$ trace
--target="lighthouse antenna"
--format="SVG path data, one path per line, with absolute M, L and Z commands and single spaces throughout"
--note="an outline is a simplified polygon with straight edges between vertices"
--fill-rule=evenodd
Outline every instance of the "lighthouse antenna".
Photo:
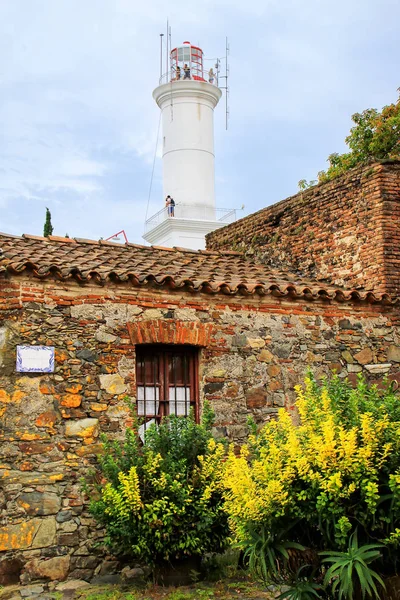
M 168 68 L 169 62 L 169 21 L 167 20 L 166 39 L 166 68 L 167 82 L 168 80 L 168 76 L 169 66 Z
M 230 112 L 229 107 L 229 70 L 230 72 L 228 59 L 229 53 L 229 46 L 228 39 L 226 36 L 226 50 L 225 57 L 221 59 L 225 61 L 225 75 L 219 75 L 221 61 L 218 57 L 216 64 L 217 74 L 217 85 L 220 78 L 225 80 L 225 86 L 219 86 L 220 88 L 225 90 L 225 102 L 226 124 L 226 131 L 228 128 L 229 116 Z
M 161 81 L 162 73 L 163 55 L 163 38 L 164 34 L 162 32 L 160 35 L 160 79 Z
M 173 61 L 171 57 L 172 45 L 171 26 L 169 26 L 167 21 L 167 38 L 169 41 L 169 54 L 167 60 L 167 72 L 166 81 L 170 80 L 170 105 L 171 123 L 173 120 L 173 92 L 172 94 L 173 88 Z
M 229 62 L 228 64 L 229 48 L 228 39 L 226 36 L 226 53 L 225 57 L 226 67 L 226 93 L 225 98 L 226 120 L 226 130 L 228 130 L 229 112 L 229 86 L 228 82 L 229 72 Z

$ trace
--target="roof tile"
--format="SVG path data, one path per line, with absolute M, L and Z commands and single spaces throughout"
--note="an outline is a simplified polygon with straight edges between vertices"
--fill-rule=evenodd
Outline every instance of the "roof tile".
M 2 237 L 11 238 L 16 238 L 21 239 L 21 236 L 0 232 L 0 236 Z
M 22 238 L 26 239 L 37 240 L 46 241 L 47 238 L 42 236 L 37 236 L 30 234 L 24 234 L 26 233 L 22 234 Z
M 74 238 L 70 238 L 57 236 L 50 235 L 48 238 L 49 240 L 58 242 L 71 243 L 76 243 L 76 241 Z
M 138 285 L 156 284 L 174 289 L 186 287 L 191 292 L 234 294 L 249 294 L 300 297 L 311 301 L 316 299 L 344 301 L 355 301 L 364 300 L 368 302 L 397 303 L 399 299 L 392 299 L 386 294 L 380 295 L 353 289 L 346 289 L 324 284 L 317 280 L 305 279 L 294 273 L 269 267 L 237 252 L 200 251 L 178 248 L 167 248 L 82 239 L 61 238 L 57 236 L 46 238 L 25 234 L 21 238 L 0 233 L 0 273 L 17 274 L 29 269 L 38 278 L 53 277 L 66 280 L 74 278 L 83 283 L 90 281 L 101 284 L 108 279 Z
M 84 244 L 99 245 L 99 241 L 82 238 L 74 238 L 77 243 Z M 121 244 L 116 244 L 119 245 Z

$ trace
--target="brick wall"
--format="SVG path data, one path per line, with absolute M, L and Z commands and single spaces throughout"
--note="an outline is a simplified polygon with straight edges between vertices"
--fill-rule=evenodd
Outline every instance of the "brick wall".
M 0 282 L 2 291 L 7 289 L 0 313 L 0 554 L 0 584 L 71 577 L 89 579 L 119 566 L 112 557 L 105 558 L 104 551 L 96 546 L 103 534 L 90 517 L 80 483 L 99 450 L 99 435 L 102 430 L 120 438 L 129 419 L 124 397 L 135 399 L 135 345 L 139 343 L 189 343 L 198 347 L 200 402 L 208 398 L 216 413 L 216 432 L 240 444 L 247 434 L 246 421 L 249 414 L 262 424 L 284 406 L 291 410 L 295 395 L 294 386 L 302 381 L 308 365 L 318 377 L 336 370 L 341 377 L 355 378 L 360 371 L 375 380 L 385 375 L 400 382 L 400 344 L 398 308 L 360 302 L 342 303 L 331 301 L 282 298 L 271 296 L 228 296 L 132 287 L 128 284 L 109 284 L 104 287 L 15 276 Z M 16 344 L 53 345 L 56 350 L 55 372 L 51 374 L 20 374 L 15 372 Z
M 384 258 L 384 277 L 387 283 L 389 292 L 395 294 L 400 294 L 400 162 L 386 167 L 383 173 L 381 189 L 383 227 L 384 235 L 384 244 L 383 248 Z
M 235 249 L 257 254 L 262 261 L 268 264 L 331 282 L 337 285 L 398 295 L 400 291 L 400 161 L 375 164 L 352 170 L 348 174 L 330 182 L 318 185 L 207 235 L 207 249 Z

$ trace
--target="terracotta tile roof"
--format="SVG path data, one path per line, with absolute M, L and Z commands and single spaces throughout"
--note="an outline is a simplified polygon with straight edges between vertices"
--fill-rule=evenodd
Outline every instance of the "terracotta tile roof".
M 25 234 L 21 237 L 0 233 L 0 274 L 16 275 L 26 270 L 41 278 L 52 277 L 63 280 L 74 279 L 83 283 L 91 281 L 101 285 L 108 280 L 130 283 L 135 286 L 144 285 L 158 285 L 174 289 L 185 288 L 193 292 L 232 294 L 251 294 L 302 297 L 310 300 L 321 298 L 341 301 L 364 300 L 369 302 L 392 303 L 398 302 L 385 295 L 377 296 L 372 293 L 329 286 L 315 280 L 306 280 L 292 273 L 270 268 L 245 257 L 240 252 L 197 251 L 180 248 L 168 248 L 82 239 L 78 238 L 73 239 L 54 236 L 47 238 Z

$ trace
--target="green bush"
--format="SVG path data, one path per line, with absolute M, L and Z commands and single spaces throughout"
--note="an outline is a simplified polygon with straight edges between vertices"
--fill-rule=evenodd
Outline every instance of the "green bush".
M 361 378 L 356 388 L 336 377 L 319 386 L 309 375 L 304 389 L 297 387 L 297 407 L 300 417 L 300 425 L 296 427 L 285 409 L 281 411 L 277 420 L 268 422 L 259 433 L 254 429 L 238 458 L 232 450 L 227 458 L 225 478 L 225 505 L 236 541 L 258 566 L 265 564 L 275 580 L 293 581 L 294 575 L 304 564 L 310 565 L 310 571 L 316 571 L 316 583 L 322 583 L 324 568 L 319 557 L 320 550 L 343 551 L 348 547 L 350 536 L 357 530 L 361 544 L 383 543 L 382 556 L 376 563 L 380 574 L 396 574 L 398 566 L 398 549 L 400 538 L 400 400 L 390 385 L 381 391 L 375 386 L 369 386 Z M 274 569 L 270 569 L 272 552 Z M 303 552 L 296 545 L 305 547 Z
M 189 557 L 202 556 L 206 553 L 224 551 L 228 541 L 228 527 L 226 514 L 223 510 L 221 482 L 221 467 L 225 449 L 224 445 L 215 441 L 211 432 L 213 413 L 206 404 L 201 424 L 196 424 L 192 413 L 188 418 L 172 416 L 164 419 L 158 426 L 153 425 L 147 430 L 144 445 L 138 435 L 138 423 L 127 429 L 124 443 L 110 440 L 103 436 L 103 453 L 99 458 L 97 480 L 101 480 L 101 484 L 89 486 L 89 493 L 95 493 L 89 508 L 96 520 L 104 526 L 107 534 L 105 540 L 114 553 L 145 561 L 149 566 Z

